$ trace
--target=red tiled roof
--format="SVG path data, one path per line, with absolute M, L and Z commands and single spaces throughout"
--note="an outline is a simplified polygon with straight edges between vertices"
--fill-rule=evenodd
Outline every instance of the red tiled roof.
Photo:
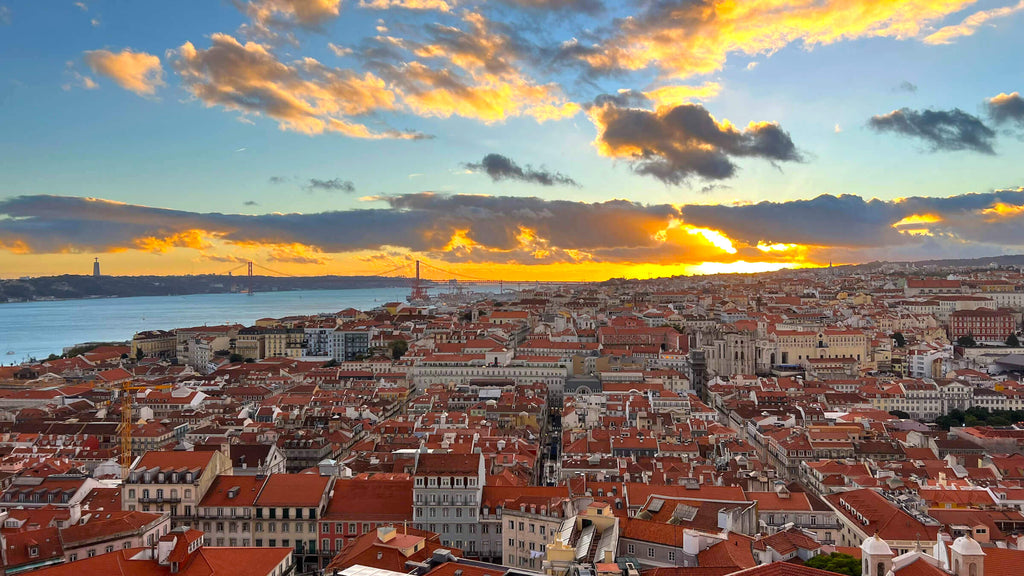
M 256 506 L 279 506 L 312 507 L 318 506 L 332 478 L 315 474 L 271 474 L 265 483 L 256 500 Z

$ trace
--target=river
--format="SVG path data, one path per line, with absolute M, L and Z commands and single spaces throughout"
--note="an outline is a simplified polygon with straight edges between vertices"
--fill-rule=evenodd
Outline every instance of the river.
M 265 292 L 251 295 L 233 293 L 172 296 L 88 299 L 0 304 L 0 364 L 9 365 L 32 357 L 41 359 L 52 353 L 61 354 L 64 348 L 85 342 L 129 340 L 138 331 L 231 323 L 250 325 L 258 318 L 335 312 L 348 308 L 367 310 L 391 301 L 404 301 L 409 292 L 407 288 L 362 289 Z M 491 286 L 473 286 L 474 291 L 493 291 Z

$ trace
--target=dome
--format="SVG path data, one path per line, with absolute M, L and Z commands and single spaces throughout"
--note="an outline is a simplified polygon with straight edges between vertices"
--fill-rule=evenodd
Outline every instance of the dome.
M 862 543 L 861 548 L 863 554 L 877 556 L 891 556 L 893 555 L 892 551 L 886 542 L 880 538 L 875 533 L 875 535 L 867 539 Z
M 951 549 L 961 555 L 985 555 L 979 543 L 969 536 L 962 536 L 953 541 Z

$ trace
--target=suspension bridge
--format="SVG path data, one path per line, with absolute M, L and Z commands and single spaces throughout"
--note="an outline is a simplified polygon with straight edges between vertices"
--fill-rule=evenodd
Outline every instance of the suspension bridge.
M 499 292 L 504 292 L 506 288 L 520 290 L 525 286 L 536 286 L 542 284 L 571 285 L 586 284 L 583 282 L 507 281 L 481 278 L 444 268 L 419 260 L 409 260 L 395 267 L 365 274 L 358 276 L 374 278 L 387 278 L 402 280 L 410 286 L 410 301 L 422 301 L 428 299 L 428 288 L 446 284 L 450 292 L 457 292 L 465 285 L 499 285 Z M 248 287 L 246 291 L 250 294 L 255 293 L 253 280 L 255 276 L 270 275 L 277 277 L 298 278 L 303 276 L 281 272 L 250 260 L 239 264 L 221 274 L 231 276 L 240 271 L 244 272 Z

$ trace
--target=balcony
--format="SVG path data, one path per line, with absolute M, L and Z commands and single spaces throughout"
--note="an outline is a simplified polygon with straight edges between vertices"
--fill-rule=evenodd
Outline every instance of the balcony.
M 171 497 L 159 496 L 157 497 L 143 497 L 139 499 L 139 502 L 145 504 L 160 504 L 165 503 L 176 504 L 181 502 L 181 497 Z

